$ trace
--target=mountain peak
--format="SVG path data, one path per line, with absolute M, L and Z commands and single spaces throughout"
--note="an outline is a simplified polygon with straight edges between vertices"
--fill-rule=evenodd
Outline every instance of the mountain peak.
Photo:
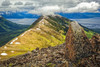
M 67 31 L 66 42 L 66 57 L 72 61 L 75 61 L 76 63 L 77 60 L 91 55 L 92 49 L 91 51 L 92 47 L 91 44 L 89 40 L 85 34 L 84 29 L 76 22 L 71 22 L 69 28 L 68 33 Z
M 63 17 L 59 15 L 41 15 L 43 16 L 39 16 L 41 17 L 35 21 L 30 27 L 30 28 L 35 27 L 33 26 L 38 26 L 40 22 L 42 21 L 47 24 L 50 24 L 55 26 L 60 25 L 60 26 L 63 25 L 65 26 L 66 24 L 68 27 L 68 22 L 69 24 L 70 20 Z M 58 25 L 55 25 L 56 24 Z M 37 24 L 38 24 L 38 25 L 37 25 Z
M 71 23 L 71 27 L 74 33 L 77 32 L 83 33 L 82 32 L 82 27 L 77 23 L 79 22 L 74 21 L 72 22 Z

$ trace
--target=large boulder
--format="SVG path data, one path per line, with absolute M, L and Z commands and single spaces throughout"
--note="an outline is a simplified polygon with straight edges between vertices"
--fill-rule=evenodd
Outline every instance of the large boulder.
M 66 54 L 65 52 L 65 57 L 71 61 L 76 63 L 77 62 L 81 59 L 85 57 L 91 56 L 92 52 L 92 46 L 84 31 L 84 29 L 76 22 L 71 22 L 69 28 L 68 33 L 67 31 L 66 42 L 66 52 L 65 50 Z

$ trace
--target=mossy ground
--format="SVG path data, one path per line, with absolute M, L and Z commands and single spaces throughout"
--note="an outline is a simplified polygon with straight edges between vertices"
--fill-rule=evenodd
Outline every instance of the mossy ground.
M 96 34 L 95 32 L 91 31 L 85 31 L 85 33 L 89 39 L 93 37 L 92 36 Z

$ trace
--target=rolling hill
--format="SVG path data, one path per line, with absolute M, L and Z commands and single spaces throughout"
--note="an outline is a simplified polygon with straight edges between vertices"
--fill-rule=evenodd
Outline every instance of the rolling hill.
M 6 56 L 1 56 L 1 59 L 7 59 L 7 58 L 15 56 L 26 53 L 26 52 L 31 51 L 37 48 L 41 49 L 42 48 L 47 48 L 49 46 L 53 46 L 51 47 L 59 45 L 64 43 L 65 41 L 66 34 L 68 30 L 70 22 L 72 22 L 72 21 L 68 19 L 58 15 L 49 15 L 47 16 L 42 16 L 31 25 L 28 29 L 29 30 L 27 30 L 23 33 L 17 37 L 8 42 L 7 44 L 0 48 L 1 53 L 3 52 L 9 54 Z M 95 33 L 87 28 L 85 27 L 84 26 L 85 32 L 90 39 Z M 11 52 L 13 51 L 14 53 Z
M 21 33 L 25 31 L 26 28 L 27 30 L 28 26 L 26 25 L 27 26 L 18 24 L 12 22 L 5 19 L 4 17 L 0 16 L 0 46 L 1 46 L 5 44 L 13 38 L 17 36 Z
M 22 29 L 26 27 L 28 26 L 26 26 L 14 23 L 5 19 L 4 17 L 0 16 L 0 32 L 7 32 L 15 30 Z

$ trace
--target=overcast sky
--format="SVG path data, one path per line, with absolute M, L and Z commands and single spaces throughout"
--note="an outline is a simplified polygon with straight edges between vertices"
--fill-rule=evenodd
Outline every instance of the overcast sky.
M 0 0 L 0 11 L 28 11 L 30 13 L 43 15 L 47 14 L 45 15 L 53 14 L 57 12 L 71 13 L 76 12 L 99 12 L 98 9 L 100 9 L 100 0 Z

